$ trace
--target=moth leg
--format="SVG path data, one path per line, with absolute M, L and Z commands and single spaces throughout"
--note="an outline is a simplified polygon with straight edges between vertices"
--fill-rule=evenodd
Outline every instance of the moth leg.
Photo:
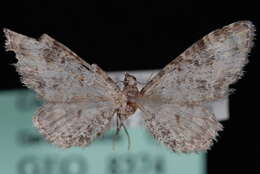
M 123 122 L 122 125 L 122 126 L 127 136 L 128 140 L 128 151 L 130 151 L 131 145 L 131 139 L 126 127 Z
M 119 116 L 121 115 L 117 115 L 116 120 L 116 131 L 113 137 L 113 152 L 115 149 L 115 144 L 116 138 L 117 138 L 122 127 L 123 127 L 124 130 L 127 136 L 128 140 L 128 150 L 130 150 L 131 146 L 131 141 L 130 136 L 128 132 L 126 127 L 122 121 L 121 117 Z
M 120 131 L 121 125 L 121 121 L 118 115 L 116 117 L 116 131 L 114 135 L 113 136 L 113 141 L 112 139 L 113 143 L 113 148 L 112 146 L 114 152 L 115 150 L 115 143 L 116 139 L 118 136 Z

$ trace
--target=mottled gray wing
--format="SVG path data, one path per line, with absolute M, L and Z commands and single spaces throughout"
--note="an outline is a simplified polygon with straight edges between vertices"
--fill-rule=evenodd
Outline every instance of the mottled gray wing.
M 247 57 L 253 45 L 254 27 L 252 23 L 248 21 L 241 21 L 229 25 L 210 33 L 194 44 L 178 57 L 171 62 L 150 81 L 147 84 L 141 91 L 141 94 L 137 101 L 139 108 L 145 113 L 144 117 L 145 125 L 154 136 L 155 138 L 169 147 L 174 151 L 188 152 L 201 151 L 207 150 L 210 146 L 218 131 L 221 130 L 221 125 L 215 119 L 214 115 L 207 110 L 203 103 L 222 98 L 228 94 L 229 90 L 229 85 L 237 81 L 242 76 L 242 68 L 247 62 Z
M 139 108 L 144 112 L 143 116 L 145 125 L 156 140 L 165 145 L 173 151 L 176 152 L 184 152 L 184 153 L 205 151 L 209 149 L 217 135 L 217 132 L 222 129 L 221 125 L 215 118 L 213 114 L 208 111 L 205 107 L 199 106 L 190 106 L 174 104 L 164 104 L 163 101 L 158 103 L 151 102 L 147 101 L 142 105 L 139 104 Z
M 6 44 L 6 49 L 15 52 L 18 60 L 16 67 L 21 76 L 23 83 L 28 87 L 33 89 L 43 100 L 46 104 L 38 110 L 33 120 L 34 124 L 47 139 L 53 143 L 61 147 L 82 146 L 89 144 L 96 136 L 104 132 L 110 126 L 110 122 L 116 109 L 114 96 L 120 95 L 120 91 L 118 87 L 104 71 L 96 65 L 90 65 L 77 56 L 77 55 L 60 43 L 45 34 L 41 36 L 39 40 L 34 39 L 14 32 L 5 28 Z
M 50 142 L 60 147 L 66 148 L 73 146 L 85 146 L 91 143 L 96 137 L 100 135 L 105 131 L 111 126 L 111 120 L 114 113 L 113 105 L 110 101 L 104 102 L 96 102 L 92 101 L 91 103 L 87 102 L 73 103 L 68 104 L 66 103 L 49 103 L 39 108 L 36 114 L 33 119 L 34 126 L 38 128 L 41 134 Z
M 197 104 L 222 98 L 229 93 L 228 86 L 236 81 L 242 76 L 242 68 L 248 62 L 247 57 L 252 47 L 255 28 L 251 22 L 247 21 L 239 21 L 212 32 L 204 37 L 189 48 L 165 67 L 150 81 L 146 85 L 141 91 L 141 95 L 144 97 L 159 98 L 157 97 L 166 99 L 170 102 L 178 103 Z
M 23 83 L 28 87 L 33 89 L 44 101 L 51 102 L 71 102 L 89 100 L 92 98 L 111 98 L 112 94 L 119 92 L 119 89 L 115 83 L 96 65 L 90 65 L 84 61 L 78 56 L 66 47 L 49 36 L 45 34 L 41 36 L 38 40 L 28 37 L 6 29 L 3 30 L 7 39 L 6 42 L 6 49 L 9 50 L 14 51 L 18 60 L 16 67 L 21 76 Z

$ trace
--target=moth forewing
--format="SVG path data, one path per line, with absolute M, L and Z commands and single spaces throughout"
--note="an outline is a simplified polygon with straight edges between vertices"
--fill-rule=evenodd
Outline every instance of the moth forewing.
M 217 122 L 213 114 L 208 111 L 204 105 L 205 103 L 226 97 L 229 93 L 229 85 L 236 82 L 242 76 L 243 68 L 248 61 L 247 57 L 252 47 L 253 43 L 255 29 L 253 24 L 249 21 L 239 21 L 212 32 L 205 36 L 185 51 L 166 66 L 143 87 L 140 93 L 143 98 L 137 100 L 139 108 L 145 113 L 144 116 L 145 125 L 154 137 L 155 139 L 169 147 L 172 151 L 189 152 L 204 151 L 210 148 L 212 144 L 212 140 L 216 138 L 217 132 L 222 129 L 221 124 Z
M 45 34 L 41 36 L 39 40 L 34 39 L 17 33 L 7 29 L 4 30 L 6 38 L 6 49 L 15 52 L 18 60 L 16 64 L 17 70 L 21 76 L 23 83 L 28 87 L 34 90 L 41 98 L 45 104 L 38 110 L 33 118 L 34 125 L 47 140 L 61 147 L 82 146 L 90 144 L 96 136 L 100 135 L 111 126 L 111 120 L 115 112 L 116 107 L 114 103 L 114 99 L 112 94 L 116 94 L 120 96 L 120 91 L 114 82 L 99 67 L 90 65 L 66 47 L 49 36 Z

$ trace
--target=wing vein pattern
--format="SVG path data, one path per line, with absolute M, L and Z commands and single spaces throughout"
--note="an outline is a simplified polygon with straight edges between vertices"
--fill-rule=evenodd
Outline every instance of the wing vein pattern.
M 114 97 L 121 91 L 109 76 L 100 68 L 96 65 L 91 65 L 84 61 L 78 56 L 66 47 L 49 36 L 44 34 L 37 40 L 17 33 L 5 28 L 6 44 L 6 49 L 15 52 L 18 61 L 15 65 L 17 70 L 21 76 L 22 82 L 28 87 L 34 90 L 44 102 L 44 105 L 38 110 L 33 118 L 33 123 L 49 141 L 61 147 L 80 146 L 88 145 L 93 139 L 104 132 L 109 126 L 115 111 Z
M 145 113 L 143 117 L 146 126 L 156 140 L 164 144 L 174 151 L 183 152 L 187 152 L 204 151 L 209 149 L 218 132 L 222 129 L 221 124 L 217 122 L 214 115 L 209 111 L 205 105 L 207 103 L 224 97 L 229 94 L 229 85 L 236 82 L 243 74 L 242 70 L 248 61 L 247 57 L 253 45 L 253 41 L 255 28 L 251 22 L 247 21 L 239 21 L 214 31 L 210 33 L 194 44 L 166 66 L 145 85 L 141 91 L 141 95 L 137 100 L 140 109 Z

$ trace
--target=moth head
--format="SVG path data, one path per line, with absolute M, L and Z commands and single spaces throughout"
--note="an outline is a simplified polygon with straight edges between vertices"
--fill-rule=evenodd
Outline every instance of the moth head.
M 133 86 L 137 85 L 137 81 L 135 76 L 134 78 L 134 76 L 127 73 L 125 73 L 124 84 L 126 86 Z

